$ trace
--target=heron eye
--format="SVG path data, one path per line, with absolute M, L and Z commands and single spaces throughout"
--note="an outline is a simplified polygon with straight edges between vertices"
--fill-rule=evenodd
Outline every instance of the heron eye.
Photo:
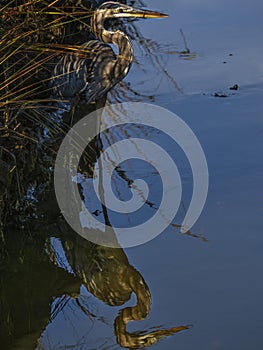
M 121 8 L 119 8 L 118 11 L 119 13 L 123 13 L 125 11 Z

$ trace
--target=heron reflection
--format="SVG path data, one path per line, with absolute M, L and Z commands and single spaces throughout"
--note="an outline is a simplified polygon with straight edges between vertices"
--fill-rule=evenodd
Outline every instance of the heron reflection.
M 151 305 L 151 296 L 149 288 L 140 272 L 133 266 L 129 262 L 124 250 L 96 245 L 88 241 L 77 235 L 72 236 L 64 241 L 63 245 L 66 257 L 72 269 L 83 282 L 88 291 L 98 299 L 110 306 L 120 306 L 126 303 L 130 300 L 133 293 L 135 294 L 137 300 L 136 305 L 122 308 L 119 313 L 114 322 L 114 330 L 117 342 L 122 347 L 133 349 L 137 349 L 150 346 L 162 339 L 181 331 L 189 328 L 189 325 L 183 325 L 166 329 L 159 329 L 148 332 L 145 330 L 132 332 L 128 332 L 126 328 L 128 323 L 132 321 L 139 321 L 148 317 Z

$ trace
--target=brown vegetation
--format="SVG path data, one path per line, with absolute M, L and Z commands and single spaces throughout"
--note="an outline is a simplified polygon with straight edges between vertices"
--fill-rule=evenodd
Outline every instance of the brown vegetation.
M 54 134 L 61 131 L 55 123 L 49 121 L 50 99 L 49 82 L 53 65 L 61 54 L 78 50 L 81 44 L 88 39 L 90 34 L 88 22 L 92 12 L 91 1 L 87 0 L 78 1 L 74 0 L 49 0 L 45 1 L 35 0 L 10 0 L 1 2 L 0 15 L 0 221 L 7 218 L 14 209 L 18 210 L 26 200 L 25 195 L 29 185 L 47 181 L 50 177 L 48 174 L 49 162 L 52 158 L 55 141 L 43 137 L 43 127 L 48 127 L 50 132 Z

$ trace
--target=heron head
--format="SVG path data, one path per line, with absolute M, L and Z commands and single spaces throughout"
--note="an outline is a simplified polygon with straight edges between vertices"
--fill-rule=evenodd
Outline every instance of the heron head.
M 121 3 L 115 2 L 113 2 L 109 1 L 111 2 L 106 2 L 101 5 L 98 9 L 100 11 L 104 12 L 104 18 L 164 18 L 169 17 L 167 16 L 169 15 L 154 11 L 135 8 Z

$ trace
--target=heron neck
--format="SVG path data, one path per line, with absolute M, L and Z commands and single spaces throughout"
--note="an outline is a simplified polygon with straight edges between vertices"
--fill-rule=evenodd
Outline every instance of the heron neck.
M 112 70 L 113 69 L 114 78 L 118 76 L 119 81 L 124 78 L 127 74 L 129 70 L 133 60 L 133 48 L 131 42 L 127 36 L 123 32 L 119 31 L 110 31 L 104 28 L 103 21 L 100 15 L 94 16 L 92 22 L 92 30 L 98 39 L 105 43 L 112 43 L 117 46 L 119 51 L 116 60 L 113 64 Z
M 119 73 L 121 77 L 121 79 L 125 76 L 126 76 L 131 66 L 133 59 L 133 48 L 131 43 L 129 39 L 124 33 L 120 31 L 115 31 L 117 32 L 112 32 L 112 43 L 116 45 L 118 47 L 119 51 L 115 65 L 115 69 L 117 74 Z

